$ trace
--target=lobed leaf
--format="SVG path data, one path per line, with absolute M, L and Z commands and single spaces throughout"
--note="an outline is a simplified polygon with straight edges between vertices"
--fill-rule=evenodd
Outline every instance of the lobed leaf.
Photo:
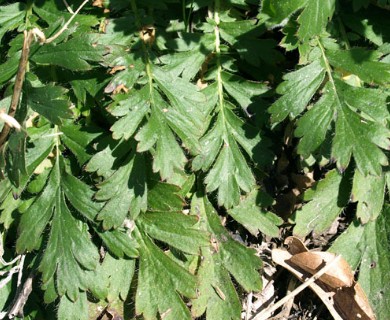
M 317 59 L 314 62 L 296 71 L 290 73 L 282 77 L 285 81 L 277 87 L 277 92 L 280 94 L 284 94 L 268 109 L 271 114 L 271 119 L 273 123 L 278 123 L 284 120 L 288 116 L 293 119 L 303 112 L 318 89 L 323 81 L 325 76 L 325 71 L 321 64 Z
M 343 176 L 335 170 L 331 170 L 326 174 L 325 178 L 319 181 L 310 191 L 305 193 L 305 200 L 310 202 L 305 204 L 302 208 L 294 213 L 293 219 L 296 224 L 294 228 L 294 235 L 303 237 L 312 232 L 316 234 L 321 234 L 329 228 L 342 211 L 348 202 L 350 193 L 350 188 L 348 185 L 348 175 Z
M 228 211 L 230 216 L 246 228 L 249 232 L 255 236 L 257 236 L 259 231 L 271 237 L 278 237 L 279 233 L 279 226 L 284 222 L 281 218 L 271 212 L 268 211 L 264 208 L 271 205 L 273 200 L 269 195 L 264 192 L 255 189 L 248 194 L 245 198 L 243 198 L 239 204 Z
M 130 212 L 131 218 L 135 219 L 139 213 L 146 210 L 147 192 L 146 181 L 145 164 L 144 155 L 132 152 L 127 158 L 121 167 L 109 178 L 99 185 L 99 191 L 95 194 L 95 198 L 101 201 L 105 200 L 107 201 L 99 213 L 97 219 L 103 222 L 103 228 L 106 229 L 116 228 L 121 225 Z
M 26 93 L 27 99 L 27 105 L 35 111 L 41 115 L 45 117 L 54 124 L 59 125 L 62 123 L 62 119 L 68 119 L 71 117 L 70 106 L 69 102 L 65 94 L 67 91 L 66 89 L 58 86 L 49 85 L 42 87 L 37 87 L 29 86 Z
M 25 14 L 25 7 L 26 7 L 25 3 L 19 2 L 3 6 L 0 6 L 0 42 L 6 32 L 17 28 L 23 21 Z
M 186 253 L 195 254 L 199 254 L 200 247 L 207 247 L 209 244 L 209 238 L 207 233 L 197 230 L 194 226 L 197 222 L 196 218 L 192 216 L 187 216 L 177 212 L 150 212 L 141 215 L 137 221 L 144 232 L 153 238 L 166 243 Z
M 300 27 L 297 34 L 301 41 L 308 41 L 312 37 L 320 35 L 326 27 L 335 10 L 335 0 L 310 0 L 312 1 L 307 1 L 306 5 L 298 20 Z
M 167 256 L 151 241 L 147 235 L 135 229 L 135 235 L 140 247 L 140 259 L 138 275 L 138 283 L 136 295 L 135 309 L 137 314 L 142 314 L 145 319 L 157 319 L 157 314 L 167 320 L 176 319 L 191 319 L 191 314 L 178 294 L 181 294 L 186 297 L 196 297 L 196 281 L 194 276 Z
M 36 63 L 44 65 L 56 65 L 74 71 L 83 71 L 90 70 L 92 67 L 89 62 L 101 62 L 104 50 L 101 46 L 92 44 L 93 40 L 86 36 L 79 36 L 57 45 L 49 44 L 43 46 L 30 58 Z
M 383 173 L 379 176 L 372 176 L 370 175 L 364 176 L 357 170 L 354 176 L 352 192 L 352 200 L 358 203 L 356 215 L 360 220 L 362 224 L 372 221 L 376 220 L 379 216 L 382 210 L 384 202 L 385 192 L 385 177 Z
M 201 316 L 206 310 L 208 319 L 213 319 L 217 316 L 222 319 L 235 319 L 240 313 L 241 307 L 232 282 L 229 276 L 229 272 L 246 291 L 256 291 L 261 289 L 261 280 L 257 271 L 262 265 L 261 260 L 254 255 L 254 251 L 246 247 L 240 243 L 232 239 L 226 229 L 222 226 L 218 215 L 209 201 L 205 196 L 195 195 L 192 200 L 191 207 L 192 213 L 200 218 L 199 225 L 202 230 L 206 230 L 212 234 L 211 248 L 202 248 L 202 253 L 204 259 L 201 263 L 199 270 L 200 284 L 198 297 L 193 300 L 193 309 L 192 311 L 195 316 Z

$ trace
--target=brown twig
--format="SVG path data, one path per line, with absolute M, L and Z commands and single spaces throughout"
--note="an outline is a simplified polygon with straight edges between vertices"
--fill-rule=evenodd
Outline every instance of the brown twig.
M 14 89 L 12 97 L 9 111 L 8 115 L 11 117 L 14 117 L 17 110 L 19 104 L 26 71 L 29 56 L 30 48 L 31 43 L 34 38 L 33 33 L 30 29 L 29 31 L 24 31 L 24 41 L 21 56 L 19 63 L 18 70 L 15 81 Z M 7 138 L 11 128 L 6 124 L 5 124 L 0 134 L 0 149 L 1 149 Z

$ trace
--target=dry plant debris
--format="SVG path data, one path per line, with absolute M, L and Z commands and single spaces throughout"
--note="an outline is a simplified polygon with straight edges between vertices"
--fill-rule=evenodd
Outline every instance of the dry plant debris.
M 326 252 L 321 252 L 309 251 L 300 239 L 296 237 L 288 237 L 285 242 L 288 246 L 287 250 L 281 249 L 274 249 L 272 252 L 272 258 L 274 262 L 285 268 L 295 275 L 298 279 L 304 282 L 318 272 L 323 269 L 331 263 L 333 263 L 332 267 L 328 270 L 317 280 L 308 286 L 318 295 L 335 319 L 351 320 L 353 319 L 372 320 L 376 319 L 365 294 L 359 284 L 355 281 L 353 272 L 348 263 L 340 256 L 335 263 L 336 254 Z

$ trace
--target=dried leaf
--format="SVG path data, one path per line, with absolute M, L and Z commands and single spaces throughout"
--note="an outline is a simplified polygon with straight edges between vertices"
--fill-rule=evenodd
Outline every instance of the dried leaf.
M 295 265 L 301 268 L 310 274 L 314 274 L 320 270 L 325 264 L 333 260 L 336 255 L 332 253 L 326 252 L 304 252 L 292 256 L 292 257 L 289 261 Z M 338 288 L 347 286 L 349 287 L 353 285 L 354 280 L 353 273 L 348 263 L 344 259 L 340 259 L 336 266 L 318 279 L 334 288 Z
M 353 319 L 372 320 L 376 319 L 368 300 L 363 290 L 360 286 L 354 279 L 354 274 L 348 263 L 340 256 L 335 267 L 330 269 L 315 282 L 309 286 L 321 299 L 335 319 Z M 303 282 L 309 277 L 315 274 L 328 263 L 335 259 L 335 255 L 329 252 L 321 252 L 309 251 L 300 239 L 296 237 L 289 237 L 284 241 L 288 246 L 288 251 L 277 249 L 272 250 L 272 257 L 273 261 L 287 269 L 291 272 Z

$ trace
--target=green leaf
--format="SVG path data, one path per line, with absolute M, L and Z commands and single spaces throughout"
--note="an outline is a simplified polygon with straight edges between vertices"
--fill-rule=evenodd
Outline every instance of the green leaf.
M 158 105 L 152 105 L 152 114 L 148 121 L 139 131 L 135 137 L 138 142 L 137 152 L 143 152 L 151 149 L 155 144 L 156 148 L 152 153 L 154 157 L 153 166 L 153 172 L 160 172 L 162 179 L 169 179 L 173 177 L 176 171 L 182 171 L 186 160 L 183 152 L 168 125 L 164 115 L 167 106 L 159 94 L 154 91 L 153 96 L 154 102 Z
M 16 246 L 18 252 L 31 251 L 38 248 L 40 246 L 42 239 L 42 234 L 53 214 L 56 200 L 59 195 L 59 187 L 58 182 L 60 178 L 58 170 L 52 169 L 47 183 L 44 190 L 42 192 L 36 199 L 27 212 L 23 214 L 19 226 L 19 237 L 17 241 Z
M 189 311 L 179 295 L 180 294 L 186 297 L 192 298 L 196 296 L 196 281 L 194 276 L 167 256 L 150 240 L 148 236 L 140 232 L 136 228 L 135 233 L 136 238 L 140 245 L 140 256 L 138 278 L 135 307 L 137 314 L 142 314 L 145 319 L 157 319 L 157 313 L 166 320 L 181 319 L 192 319 Z
M 351 155 L 353 155 L 357 166 L 364 175 L 371 174 L 380 175 L 382 170 L 381 165 L 387 165 L 388 161 L 387 157 L 379 147 L 390 149 L 390 131 L 386 128 L 371 121 L 363 119 L 349 108 L 347 104 L 338 105 L 336 125 L 332 148 L 332 155 L 337 161 L 337 165 L 340 170 L 345 170 L 350 161 Z
M 36 87 L 28 86 L 26 94 L 27 105 L 35 111 L 48 119 L 48 120 L 57 125 L 61 125 L 62 119 L 66 119 L 71 117 L 71 113 L 69 108 L 70 104 L 68 100 L 65 95 L 68 90 L 58 86 L 48 85 L 43 87 Z
M 222 77 L 223 85 L 224 89 L 228 92 L 244 110 L 247 111 L 248 107 L 255 103 L 257 98 L 268 91 L 268 87 L 264 84 L 252 81 L 248 81 L 241 77 L 236 75 L 231 74 L 227 72 L 222 72 Z
M 182 211 L 184 204 L 184 200 L 179 196 L 180 188 L 174 185 L 166 183 L 151 180 L 148 185 L 148 211 Z
M 20 187 L 21 179 L 23 175 L 27 173 L 26 162 L 25 153 L 26 155 L 26 136 L 25 132 L 14 132 L 9 138 L 7 146 L 6 160 L 7 164 L 6 169 L 8 177 L 15 187 Z
M 207 227 L 207 231 L 211 232 L 216 241 L 219 253 L 225 267 L 245 290 L 250 291 L 256 291 L 261 289 L 261 280 L 257 271 L 262 265 L 261 260 L 255 255 L 255 251 L 246 247 L 233 239 L 225 228 L 221 224 L 221 222 L 214 208 L 206 197 L 199 198 L 195 197 L 191 207 L 195 208 L 194 209 L 193 213 L 201 216 L 200 226 L 204 223 Z
M 137 217 L 140 212 L 146 211 L 147 202 L 147 196 L 145 159 L 143 155 L 132 152 L 128 157 L 120 168 L 111 176 L 99 185 L 99 191 L 95 194 L 95 198 L 100 201 L 107 201 L 97 217 L 98 220 L 103 221 L 103 229 L 109 229 L 121 226 L 125 218 L 130 214 L 133 220 Z
M 20 57 L 20 53 L 16 53 L 18 54 L 15 54 L 3 63 L 0 66 L 0 86 L 5 83 L 9 80 L 17 73 Z
M 110 129 L 113 133 L 113 139 L 119 139 L 123 138 L 127 140 L 132 137 L 135 132 L 139 126 L 141 122 L 150 109 L 150 105 L 147 99 L 147 87 L 145 87 L 141 90 L 136 92 L 128 97 L 128 99 L 122 100 L 120 103 L 121 106 L 126 107 L 128 111 L 125 116 L 118 120 L 114 124 Z
M 209 246 L 209 239 L 208 234 L 198 230 L 194 227 L 198 220 L 193 216 L 187 216 L 181 213 L 176 212 L 150 212 L 141 215 L 137 220 L 137 222 L 144 232 L 153 238 L 166 243 L 186 253 L 195 254 L 193 255 L 199 254 L 200 247 Z
M 88 302 L 86 293 L 81 293 L 76 301 L 71 300 L 66 296 L 61 297 L 60 302 L 58 306 L 58 315 L 57 313 L 58 320 L 65 320 L 69 319 L 80 320 L 84 320 L 88 318 Z
M 269 17 L 268 22 L 275 24 L 279 24 L 285 19 L 304 6 L 309 0 L 263 0 L 262 5 L 261 12 Z
M 219 25 L 219 30 L 223 39 L 224 39 L 231 44 L 233 44 L 241 40 L 242 37 L 255 38 L 263 34 L 265 30 L 264 26 L 257 25 L 255 20 L 242 20 L 240 21 L 235 21 L 221 22 Z
M 66 196 L 66 197 L 72 205 L 75 208 L 86 218 L 90 221 L 94 221 L 99 211 L 102 207 L 102 204 L 92 200 L 94 192 L 84 183 L 75 177 L 68 174 L 62 176 L 61 185 Z
M 232 239 L 229 233 L 221 224 L 220 218 L 209 201 L 205 196 L 195 195 L 192 200 L 191 207 L 192 213 L 200 218 L 199 225 L 202 230 L 206 230 L 212 234 L 212 248 L 202 248 L 202 254 L 205 258 L 201 263 L 199 274 L 200 283 L 198 299 L 193 300 L 193 315 L 200 316 L 207 308 L 207 319 L 236 319 L 239 315 L 241 311 L 241 307 L 229 275 L 229 272 L 243 288 L 248 291 L 257 291 L 261 289 L 261 280 L 259 276 L 258 271 L 262 264 L 260 259 L 255 256 L 255 252 L 236 241 Z
M 121 163 L 126 157 L 128 153 L 129 149 L 131 149 L 133 141 L 117 141 L 113 140 L 111 136 L 105 136 L 101 137 L 97 143 L 96 152 L 86 166 L 86 170 L 89 172 L 95 172 L 100 176 L 107 178 L 111 176 L 115 171 L 118 166 L 118 163 Z
M 271 39 L 259 39 L 259 36 L 263 34 L 266 30 L 263 24 L 256 24 L 255 20 L 243 20 L 241 21 L 233 21 L 221 22 L 219 25 L 219 31 L 222 38 L 232 45 L 234 49 L 236 49 L 242 59 L 254 66 L 258 67 L 265 63 L 273 65 L 277 62 L 283 60 L 283 56 L 276 50 L 277 42 Z M 253 56 L 252 52 L 257 52 L 257 54 Z
M 302 208 L 294 213 L 293 219 L 296 224 L 294 228 L 294 235 L 304 237 L 310 233 L 321 234 L 329 228 L 342 211 L 347 204 L 350 196 L 349 174 L 343 176 L 335 170 L 331 170 L 326 174 L 325 178 L 321 180 L 311 189 L 305 192 L 305 196 L 304 200 L 309 202 L 305 204 Z
M 381 212 L 384 203 L 385 191 L 385 178 L 384 174 L 377 176 L 370 176 L 372 175 L 363 176 L 359 171 L 355 171 L 353 183 L 352 194 L 352 200 L 358 203 L 356 215 L 360 220 L 362 224 L 372 221 L 376 220 Z
M 211 192 L 218 189 L 218 204 L 226 206 L 228 208 L 238 204 L 240 199 L 240 188 L 248 193 L 255 184 L 255 181 L 251 170 L 248 165 L 235 140 L 229 137 L 228 137 L 213 167 L 208 174 L 205 180 L 207 187 L 206 191 Z
M 100 279 L 96 282 L 100 282 L 105 290 L 103 299 L 107 299 L 110 303 L 118 299 L 125 301 L 128 295 L 131 284 L 135 270 L 135 259 L 117 259 L 113 257 L 108 253 L 106 253 L 102 264 L 98 266 L 98 267 L 94 275 L 95 279 Z
M 193 170 L 198 170 L 202 169 L 204 171 L 208 170 L 211 166 L 218 155 L 223 142 L 221 134 L 223 130 L 223 124 L 222 117 L 218 117 L 218 118 L 213 128 L 206 133 L 201 139 L 200 142 L 202 150 L 201 154 L 196 157 L 195 158 L 192 163 Z
M 388 25 L 380 22 L 386 19 L 386 12 L 378 8 L 371 6 L 369 10 L 361 10 L 358 12 L 348 13 L 350 12 L 343 13 L 342 17 L 343 23 L 355 32 L 367 39 L 373 43 L 379 46 L 384 43 L 389 42 L 390 34 L 390 29 Z
M 62 142 L 69 148 L 76 157 L 80 165 L 82 165 L 88 161 L 92 157 L 88 151 L 90 143 L 101 135 L 103 133 L 96 128 L 85 126 L 76 125 L 68 122 L 60 127 L 62 133 L 61 138 Z
M 389 114 L 386 105 L 387 94 L 383 91 L 374 89 L 353 87 L 336 78 L 326 84 L 322 91 L 323 97 L 298 120 L 298 124 L 295 135 L 302 138 L 298 146 L 298 153 L 306 157 L 318 149 L 324 141 L 329 130 L 335 131 L 332 143 L 332 156 L 337 162 L 337 166 L 340 171 L 344 171 L 350 163 L 351 156 L 353 156 L 357 166 L 364 175 L 369 174 L 381 175 L 382 166 L 387 165 L 388 159 L 380 148 L 390 150 L 390 131 L 385 127 Z M 295 102 L 288 100 L 293 98 L 288 92 L 269 108 L 274 121 L 282 121 L 289 112 L 293 111 L 293 117 L 297 116 L 304 108 L 311 98 L 306 99 L 299 109 L 295 109 Z M 331 125 L 332 121 L 336 121 L 334 130 Z M 313 127 L 313 123 L 320 124 Z M 316 91 L 312 90 L 311 96 Z M 299 98 L 294 100 L 299 101 Z
M 239 204 L 228 211 L 229 215 L 246 228 L 249 232 L 255 236 L 257 236 L 259 231 L 271 237 L 279 237 L 279 230 L 278 225 L 283 224 L 283 219 L 264 209 L 272 204 L 272 198 L 265 193 L 255 189 L 244 198 L 243 198 Z
M 36 63 L 44 65 L 56 65 L 74 71 L 84 71 L 89 70 L 92 68 L 89 62 L 101 62 L 104 49 L 99 45 L 92 45 L 93 39 L 87 36 L 80 36 L 71 39 L 68 41 L 57 45 L 51 44 L 46 44 L 39 49 L 31 58 Z
M 384 85 L 390 83 L 390 66 L 389 64 L 378 61 L 378 53 L 374 51 L 370 51 L 359 48 L 355 48 L 348 50 L 327 50 L 326 54 L 332 66 L 356 75 L 366 82 L 380 84 Z
M 0 42 L 6 32 L 16 28 L 23 22 L 25 15 L 25 4 L 21 2 L 18 2 L 4 6 L 0 6 Z
M 327 133 L 330 128 L 331 123 L 334 117 L 336 100 L 333 92 L 330 87 L 329 81 L 324 88 L 325 93 L 315 105 L 298 120 L 297 127 L 295 131 L 295 135 L 301 138 L 298 145 L 298 153 L 302 155 L 306 158 L 318 148 L 324 142 Z M 313 126 L 314 122 L 316 125 Z
M 64 169 L 64 164 L 60 158 L 52 168 L 46 186 L 27 211 L 23 215 L 19 227 L 19 237 L 16 244 L 18 252 L 30 251 L 42 245 L 42 236 L 46 227 L 51 219 L 50 233 L 39 268 L 42 272 L 43 287 L 48 288 L 55 286 L 55 290 L 50 293 L 47 299 L 52 300 L 58 295 L 62 297 L 65 293 L 73 302 L 79 298 L 79 290 L 86 290 L 89 286 L 88 270 L 95 269 L 99 259 L 99 255 L 96 248 L 91 241 L 86 225 L 74 217 L 67 206 L 65 195 L 69 195 L 69 189 L 64 191 L 62 177 L 67 175 Z M 74 179 L 70 179 L 71 184 L 71 192 L 80 191 L 75 188 Z M 78 205 L 81 201 L 76 197 L 77 201 L 71 196 L 72 201 Z
M 168 72 L 173 75 L 177 76 L 181 75 L 183 79 L 190 80 L 194 78 L 197 73 L 201 70 L 202 65 L 210 54 L 212 53 L 215 36 L 211 34 L 186 33 L 182 32 L 180 37 L 167 42 L 168 48 L 172 48 L 176 52 L 159 57 L 160 61 L 164 63 L 163 70 Z
M 300 22 L 300 27 L 298 31 L 298 36 L 302 42 L 307 41 L 316 36 L 320 35 L 325 29 L 327 25 L 329 20 L 332 16 L 335 10 L 335 0 L 311 0 L 306 2 L 307 3 L 302 13 L 298 19 L 299 24 Z
M 202 249 L 202 260 L 197 274 L 199 279 L 199 296 L 195 299 L 192 300 L 192 306 L 191 311 L 194 317 L 199 317 L 206 312 L 206 319 L 239 319 L 241 314 L 241 304 L 234 285 L 231 280 L 230 275 L 224 266 L 219 255 L 213 255 L 212 249 L 207 248 Z
M 384 279 L 390 268 L 390 260 L 389 251 L 390 247 L 388 238 L 390 206 L 386 205 L 377 220 L 370 221 L 366 224 L 362 225 L 358 221 L 354 221 L 343 234 L 338 237 L 330 249 L 330 251 L 340 254 L 349 262 L 353 269 L 359 268 L 359 274 L 358 281 L 367 295 L 371 305 L 376 313 L 378 319 L 386 319 L 390 313 L 390 288 L 386 283 Z
M 154 78 L 160 88 L 168 98 L 173 108 L 166 108 L 165 114 L 170 127 L 172 128 L 190 150 L 195 153 L 199 150 L 198 141 L 203 134 L 205 129 L 204 127 L 205 119 L 202 112 L 201 106 L 206 102 L 206 97 L 197 88 L 197 87 L 181 79 L 159 69 L 155 67 L 154 71 Z
M 55 2 L 40 0 L 38 0 L 33 2 L 33 11 L 38 14 L 38 16 L 44 20 L 50 25 L 57 25 L 59 20 L 64 23 L 73 15 L 66 10 L 65 4 Z M 95 15 L 89 14 L 83 14 L 83 10 L 74 17 L 73 24 L 79 26 L 86 26 L 91 27 L 96 25 L 99 23 L 99 19 Z M 71 7 L 74 11 L 77 9 L 78 3 L 69 3 Z
M 283 94 L 269 109 L 269 111 L 272 115 L 271 119 L 273 123 L 278 123 L 284 120 L 288 116 L 293 119 L 303 112 L 323 81 L 325 76 L 325 71 L 320 62 L 317 60 L 297 71 L 289 73 L 283 77 L 285 81 L 277 87 L 277 91 L 279 94 Z
M 73 217 L 66 204 L 63 194 L 58 194 L 55 199 L 55 205 L 50 235 L 43 258 L 40 265 L 40 269 L 42 272 L 42 279 L 44 283 L 55 280 L 57 293 L 61 296 L 65 294 L 73 301 L 79 299 L 79 289 L 86 290 L 89 286 L 86 274 L 89 270 L 95 269 L 99 260 L 99 255 L 96 248 L 89 239 L 89 235 L 86 229 L 86 225 L 81 223 Z

